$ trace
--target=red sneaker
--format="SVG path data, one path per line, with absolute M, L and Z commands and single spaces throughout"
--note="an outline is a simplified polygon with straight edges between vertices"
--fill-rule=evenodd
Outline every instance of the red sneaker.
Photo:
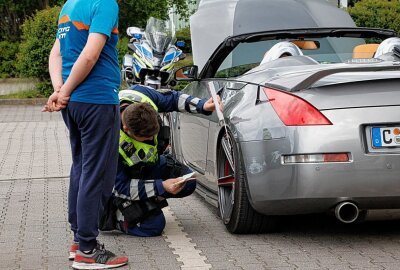
M 76 253 L 79 248 L 79 244 L 75 242 L 75 243 L 72 244 L 69 249 L 69 260 L 74 260 Z
M 74 261 L 72 265 L 72 269 L 107 269 L 119 267 L 128 264 L 128 257 L 118 257 L 113 253 L 105 249 L 103 244 L 98 244 L 96 248 L 89 254 L 87 254 L 79 250 L 77 250 Z

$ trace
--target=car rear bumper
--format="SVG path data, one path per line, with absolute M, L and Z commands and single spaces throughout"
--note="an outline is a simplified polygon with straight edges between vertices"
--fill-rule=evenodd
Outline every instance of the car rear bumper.
M 356 204 L 360 210 L 395 209 L 400 209 L 400 196 L 395 197 L 376 197 L 372 198 L 368 197 L 367 198 L 351 197 L 325 198 L 299 199 L 269 200 L 257 201 L 252 203 L 253 208 L 258 212 L 267 215 L 294 215 L 299 214 L 322 213 L 332 210 L 341 202 L 350 201 Z
M 248 142 L 240 142 L 240 149 L 246 173 L 246 179 L 248 187 L 248 194 L 253 208 L 260 213 L 271 215 L 283 215 L 324 212 L 332 208 L 341 201 L 354 201 L 360 209 L 387 209 L 400 208 L 400 154 L 372 154 L 364 151 L 362 145 L 349 144 L 348 149 L 336 149 L 340 151 L 349 152 L 353 159 L 349 162 L 333 163 L 282 164 L 282 154 L 303 152 L 299 149 L 294 149 L 290 142 L 294 139 L 284 138 L 280 139 Z M 318 149 L 311 149 L 306 153 L 333 152 L 329 146 Z

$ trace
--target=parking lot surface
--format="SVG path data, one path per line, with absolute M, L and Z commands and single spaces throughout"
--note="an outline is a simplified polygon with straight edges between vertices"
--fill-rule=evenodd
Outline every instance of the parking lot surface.
M 338 223 L 332 216 L 322 215 L 311 215 L 283 218 L 280 228 L 277 232 L 271 234 L 249 235 L 233 235 L 228 233 L 218 217 L 217 209 L 209 205 L 196 194 L 187 198 L 177 200 L 169 199 L 169 207 L 165 209 L 167 220 L 167 226 L 162 236 L 151 238 L 140 238 L 123 235 L 117 232 L 101 233 L 99 238 L 110 250 L 129 256 L 130 264 L 120 269 L 308 269 L 400 269 L 400 221 L 372 221 L 359 224 L 346 225 Z M 40 113 L 40 106 L 1 105 L 0 113 L 0 269 L 69 269 L 71 264 L 67 257 L 67 251 L 72 239 L 67 220 L 67 198 L 69 169 L 71 161 L 67 131 L 59 113 Z

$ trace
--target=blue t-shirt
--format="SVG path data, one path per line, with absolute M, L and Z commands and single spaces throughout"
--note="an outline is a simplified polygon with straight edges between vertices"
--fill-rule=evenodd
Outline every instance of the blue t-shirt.
M 119 104 L 118 95 L 118 89 L 120 85 L 120 74 L 118 62 L 118 53 L 116 47 L 118 40 L 118 5 L 116 0 L 68 0 L 63 7 L 59 16 L 57 37 L 60 41 L 62 61 L 62 74 L 64 82 L 67 80 L 73 66 L 87 42 L 89 33 L 100 33 L 106 35 L 108 38 L 98 60 L 93 68 L 86 78 L 72 93 L 70 101 L 98 104 Z

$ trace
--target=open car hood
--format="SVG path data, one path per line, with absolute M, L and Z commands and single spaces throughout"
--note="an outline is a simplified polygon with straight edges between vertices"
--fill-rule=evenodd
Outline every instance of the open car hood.
M 196 12 L 190 18 L 190 23 L 193 57 L 194 62 L 201 70 L 213 52 L 224 39 L 230 36 L 236 36 L 254 32 L 284 30 L 303 28 L 305 29 L 335 27 L 355 27 L 356 25 L 347 12 L 330 2 L 322 0 L 201 0 Z M 219 29 L 215 31 L 209 29 Z

